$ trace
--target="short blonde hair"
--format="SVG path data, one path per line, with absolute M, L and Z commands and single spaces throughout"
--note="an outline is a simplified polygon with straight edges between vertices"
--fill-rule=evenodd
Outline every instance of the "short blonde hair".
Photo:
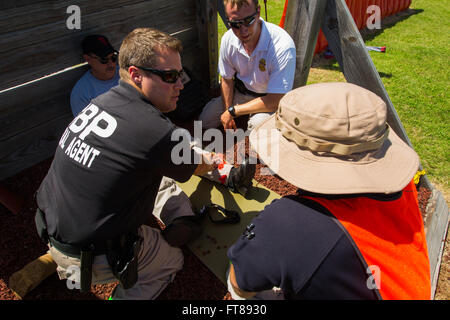
M 155 67 L 156 61 L 162 50 L 167 49 L 171 49 L 181 53 L 183 48 L 180 40 L 164 32 L 151 28 L 137 28 L 128 34 L 122 42 L 119 53 L 119 64 L 120 68 L 119 72 L 122 79 L 129 79 L 128 68 L 131 66 Z
M 248 0 L 223 0 L 224 6 L 225 6 L 229 3 L 230 3 L 232 8 L 235 6 L 237 6 L 238 10 L 241 9 L 242 6 L 248 4 Z M 249 0 L 252 1 L 254 5 L 256 10 L 257 10 L 259 5 L 258 0 Z

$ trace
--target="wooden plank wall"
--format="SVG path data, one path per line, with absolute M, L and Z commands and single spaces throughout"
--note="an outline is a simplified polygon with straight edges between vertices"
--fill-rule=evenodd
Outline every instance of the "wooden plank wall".
M 199 36 L 202 32 L 198 18 L 199 10 L 195 0 L 150 0 L 146 1 L 130 0 L 89 1 L 85 0 L 57 1 L 43 1 L 17 0 L 0 2 L 0 181 L 52 156 L 62 131 L 72 118 L 69 102 L 70 92 L 75 83 L 87 69 L 87 65 L 78 65 L 82 62 L 81 41 L 88 34 L 103 34 L 108 37 L 114 47 L 119 50 L 122 39 L 131 31 L 138 27 L 153 27 L 171 34 L 182 40 L 184 48 L 182 55 L 182 63 L 194 76 L 208 84 L 209 80 L 207 58 L 208 45 L 200 45 Z M 80 8 L 81 18 L 81 28 L 70 30 L 65 23 L 72 13 L 67 13 L 67 8 L 72 5 L 76 5 Z

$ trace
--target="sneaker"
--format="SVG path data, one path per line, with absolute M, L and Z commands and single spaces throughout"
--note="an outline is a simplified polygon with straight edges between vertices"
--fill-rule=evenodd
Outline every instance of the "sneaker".
M 230 172 L 228 178 L 228 184 L 227 182 L 228 187 L 232 192 L 239 193 L 244 196 L 246 195 L 252 185 L 252 181 L 254 177 L 256 169 L 256 164 L 250 164 L 248 157 L 239 167 L 233 167 Z

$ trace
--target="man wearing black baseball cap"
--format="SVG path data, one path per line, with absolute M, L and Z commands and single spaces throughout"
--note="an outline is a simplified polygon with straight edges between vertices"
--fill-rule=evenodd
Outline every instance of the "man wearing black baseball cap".
M 78 80 L 71 93 L 70 102 L 73 115 L 75 116 L 89 104 L 92 99 L 105 92 L 118 84 L 119 77 L 117 65 L 118 53 L 110 43 L 108 39 L 102 35 L 89 35 L 82 40 L 83 59 L 88 63 L 91 68 Z

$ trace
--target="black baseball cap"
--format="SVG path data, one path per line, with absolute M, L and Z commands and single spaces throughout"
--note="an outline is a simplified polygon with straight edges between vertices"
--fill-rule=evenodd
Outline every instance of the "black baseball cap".
M 109 41 L 105 36 L 101 35 L 90 35 L 85 37 L 82 42 L 82 46 L 83 54 L 93 53 L 99 57 L 103 58 L 112 53 L 117 52 L 112 46 Z

